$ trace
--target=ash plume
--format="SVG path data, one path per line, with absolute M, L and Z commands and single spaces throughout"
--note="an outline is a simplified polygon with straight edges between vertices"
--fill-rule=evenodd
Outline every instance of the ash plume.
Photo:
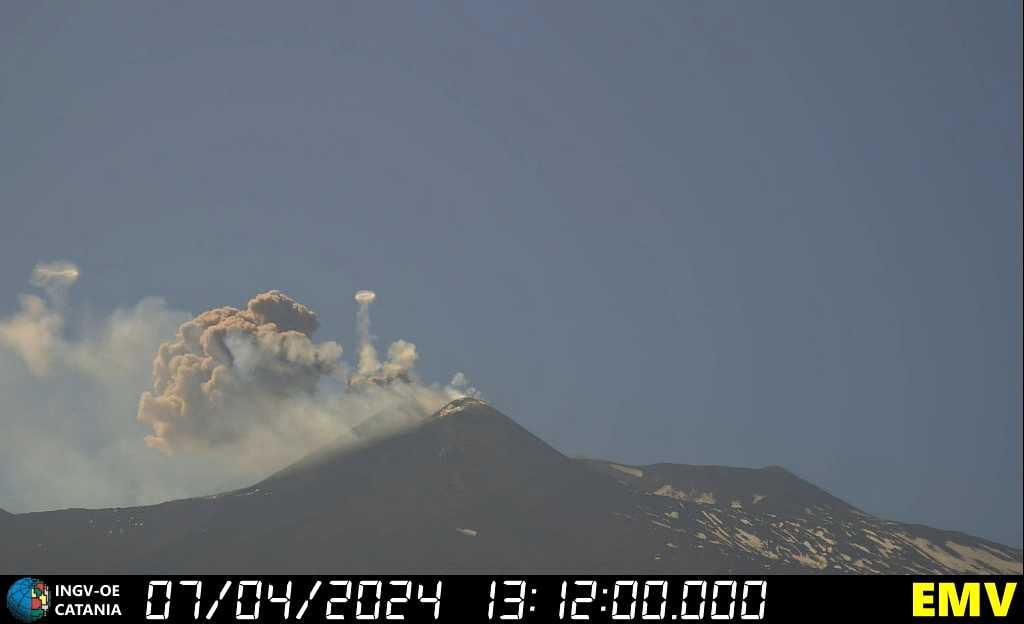
M 143 393 L 139 403 L 138 420 L 152 425 L 153 433 L 145 438 L 146 445 L 168 452 L 194 447 L 215 447 L 237 441 L 255 426 L 274 420 L 283 408 L 282 402 L 297 397 L 308 397 L 315 393 L 320 377 L 338 371 L 342 349 L 336 342 L 314 343 L 310 337 L 318 326 L 316 314 L 279 291 L 271 291 L 252 298 L 243 311 L 229 306 L 208 311 L 181 325 L 174 340 L 162 344 L 153 363 L 153 390 Z
M 237 454 L 269 457 L 294 454 L 294 449 L 307 450 L 332 438 L 351 434 L 351 428 L 384 411 L 404 414 L 402 418 L 390 418 L 392 423 L 414 424 L 453 399 L 476 394 L 459 372 L 447 386 L 427 385 L 413 371 L 419 356 L 414 343 L 399 339 L 389 346 L 386 360 L 380 362 L 370 329 L 369 305 L 376 300 L 375 292 L 364 290 L 356 293 L 358 362 L 354 372 L 341 360 L 342 347 L 333 341 L 315 343 L 311 337 L 319 325 L 315 312 L 277 290 L 255 296 L 244 309 L 226 307 L 210 310 L 181 325 L 174 340 L 162 344 L 153 363 L 153 389 L 143 393 L 138 406 L 138 420 L 151 426 L 154 432 L 144 438 L 147 445 L 167 453 L 232 447 Z M 324 390 L 325 380 L 333 380 L 342 391 Z M 257 442 L 258 452 L 249 452 Z
M 0 492 L 5 510 L 24 511 L 71 506 L 124 506 L 206 494 L 246 485 L 329 443 L 336 446 L 416 425 L 451 400 L 479 394 L 459 372 L 447 383 L 427 383 L 414 370 L 421 355 L 410 340 L 394 340 L 379 357 L 370 328 L 369 306 L 377 297 L 368 291 L 357 298 L 356 363 L 345 363 L 339 342 L 315 340 L 319 324 L 316 312 L 278 290 L 258 294 L 240 308 L 216 307 L 196 315 L 169 307 L 163 299 L 151 296 L 128 308 L 115 308 L 105 316 L 75 314 L 66 297 L 81 273 L 72 263 L 41 263 L 34 268 L 30 282 L 43 293 L 20 295 L 20 308 L 0 321 L 0 389 L 9 415 L 0 442 Z M 54 482 L 52 471 L 66 476 Z

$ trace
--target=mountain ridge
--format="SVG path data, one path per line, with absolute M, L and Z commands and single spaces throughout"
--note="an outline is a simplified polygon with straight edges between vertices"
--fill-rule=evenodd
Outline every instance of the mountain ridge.
M 959 533 L 877 519 L 782 468 L 753 469 L 660 463 L 642 466 L 568 457 L 481 400 L 462 399 L 449 403 L 419 425 L 350 448 L 324 447 L 249 487 L 211 496 L 170 501 L 150 506 L 94 510 L 80 509 L 0 516 L 0 565 L 9 571 L 90 572 L 339 572 L 381 573 L 506 572 L 640 573 L 811 572 L 1021 573 L 1021 551 Z

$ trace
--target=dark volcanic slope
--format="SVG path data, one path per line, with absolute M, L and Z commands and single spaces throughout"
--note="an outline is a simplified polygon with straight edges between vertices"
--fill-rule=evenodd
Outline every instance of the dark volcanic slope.
M 603 462 L 569 459 L 479 400 L 463 399 L 448 405 L 423 426 L 357 449 L 320 451 L 246 490 L 146 507 L 0 515 L 0 569 L 8 573 L 54 572 L 391 572 L 706 572 L 784 570 L 1021 572 L 1021 552 L 960 534 L 883 521 L 865 514 L 779 468 L 757 470 L 669 465 L 629 467 Z

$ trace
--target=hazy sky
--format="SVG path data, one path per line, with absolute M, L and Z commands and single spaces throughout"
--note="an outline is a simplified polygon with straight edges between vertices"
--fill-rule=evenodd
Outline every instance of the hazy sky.
M 565 452 L 646 464 L 660 461 L 755 466 L 780 464 L 873 514 L 967 531 L 1018 546 L 1022 540 L 1022 11 L 1020 1 L 731 3 L 704 3 L 226 3 L 2 3 L 0 18 L 0 317 L 13 314 L 35 263 L 65 258 L 82 268 L 70 297 L 77 317 L 100 316 L 154 294 L 183 311 L 242 304 L 256 292 L 279 288 L 321 314 L 320 339 L 336 339 L 351 351 L 355 289 L 376 289 L 375 332 L 384 340 L 406 337 L 419 345 L 428 378 L 463 369 L 491 403 Z M 25 416 L 8 405 L 0 416 L 9 423 Z M 109 416 L 134 426 L 134 411 Z

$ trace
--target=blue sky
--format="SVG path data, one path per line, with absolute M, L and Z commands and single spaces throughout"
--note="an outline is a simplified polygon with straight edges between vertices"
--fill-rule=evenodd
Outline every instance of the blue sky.
M 76 319 L 99 317 L 153 295 L 190 312 L 243 303 L 257 292 L 278 288 L 320 313 L 320 339 L 338 340 L 351 352 L 355 289 L 375 289 L 374 330 L 382 339 L 409 338 L 423 353 L 422 374 L 434 380 L 464 370 L 493 404 L 565 452 L 643 464 L 662 461 L 753 466 L 780 464 L 874 514 L 970 532 L 1020 546 L 1022 539 L 1021 3 L 913 2 L 844 3 L 383 3 L 49 4 L 8 1 L 0 11 L 0 284 L 0 317 L 13 314 L 35 263 L 66 258 L 82 269 L 70 298 Z

